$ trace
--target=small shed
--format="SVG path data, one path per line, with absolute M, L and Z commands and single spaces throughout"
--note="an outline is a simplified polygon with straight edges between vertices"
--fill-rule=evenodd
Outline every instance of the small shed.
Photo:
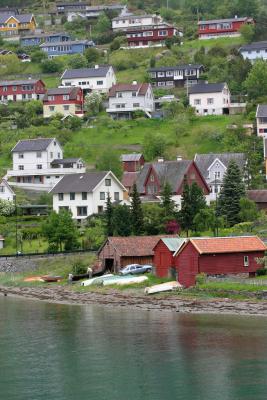
M 247 198 L 255 202 L 259 210 L 262 210 L 267 211 L 267 190 L 263 190 L 248 190 L 247 192 Z
M 154 252 L 153 250 L 158 241 L 164 236 L 141 236 L 119 237 L 109 237 L 106 241 L 102 246 L 98 252 L 98 256 L 101 266 L 102 270 L 106 270 L 114 272 L 118 272 L 121 268 L 129 264 L 139 264 L 144 265 L 153 263 Z
M 267 248 L 261 239 L 256 236 L 243 236 L 245 237 L 195 238 L 189 239 L 184 244 L 174 255 L 174 262 L 178 275 L 178 282 L 187 287 L 194 286 L 196 282 L 196 276 L 201 273 L 209 275 L 248 274 L 254 277 L 256 272 L 261 266 L 257 263 L 257 258 L 263 258 Z
M 154 248 L 154 263 L 156 276 L 161 278 L 171 276 L 173 276 L 175 273 L 174 256 L 173 258 L 174 253 L 178 251 L 185 242 L 187 240 L 182 238 L 176 237 L 171 238 L 161 238 Z

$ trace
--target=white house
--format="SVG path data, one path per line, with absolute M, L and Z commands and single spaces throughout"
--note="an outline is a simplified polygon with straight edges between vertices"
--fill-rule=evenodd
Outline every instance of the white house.
M 223 153 L 217 154 L 212 153 L 208 154 L 195 154 L 194 161 L 210 188 L 209 201 L 215 201 L 222 188 L 223 180 L 224 176 L 227 171 L 230 161 L 235 161 L 239 168 L 241 173 L 245 175 L 244 173 L 247 162 L 246 157 L 244 153 Z
M 64 175 L 85 172 L 85 167 L 83 161 L 78 158 L 63 159 L 63 151 L 58 141 L 54 138 L 44 138 L 40 139 L 20 140 L 12 150 L 13 164 L 13 170 L 8 170 L 5 179 L 8 179 L 10 185 L 32 190 L 43 191 L 49 191 Z
M 154 97 L 152 87 L 149 83 L 140 83 L 134 82 L 131 84 L 119 84 L 113 85 L 109 92 L 109 105 L 106 111 L 114 118 L 131 118 L 133 112 L 139 110 L 143 111 L 148 117 L 152 117 L 150 113 L 154 111 L 155 108 L 154 103 Z
M 242 46 L 239 50 L 244 59 L 249 59 L 252 63 L 259 59 L 267 60 L 267 41 L 262 41 L 260 42 L 256 42 Z
M 84 219 L 93 214 L 102 213 L 106 206 L 107 199 L 109 194 L 112 202 L 123 202 L 128 193 L 122 184 L 111 171 L 96 172 L 68 175 L 63 177 L 53 188 L 50 192 L 53 194 L 53 210 L 57 212 L 63 208 L 70 210 L 74 219 L 80 220 Z
M 201 115 L 216 115 L 229 114 L 230 109 L 231 97 L 229 89 L 227 83 L 200 83 L 193 86 L 189 88 L 189 103 L 191 107 L 195 108 L 196 114 Z
M 112 86 L 116 83 L 116 76 L 113 67 L 110 65 L 96 65 L 92 68 L 86 68 L 66 70 L 61 77 L 61 86 L 70 86 L 81 87 L 85 93 L 86 92 L 97 91 L 103 93 L 107 93 Z
M 75 10 L 71 10 L 67 12 L 67 18 L 68 22 L 72 22 L 74 20 L 78 18 L 88 19 L 90 20 L 99 18 L 99 17 L 102 13 L 111 11 L 123 14 L 127 12 L 128 10 L 126 5 L 116 4 L 108 5 L 94 6 L 90 6 L 86 4 L 84 8 L 85 9 Z
M 141 15 L 125 14 L 127 15 L 122 15 L 112 19 L 112 27 L 113 31 L 126 31 L 130 28 L 140 28 L 148 26 L 158 25 L 162 23 L 163 21 L 162 17 L 160 15 L 152 14 L 154 15 L 149 14 L 145 15 Z
M 257 136 L 260 136 L 267 137 L 267 105 L 261 104 L 257 106 L 256 116 L 257 126 Z
M 14 192 L 8 183 L 5 179 L 2 179 L 1 183 L 0 184 L 0 198 L 1 200 L 5 200 L 13 202 L 15 197 L 15 193 Z

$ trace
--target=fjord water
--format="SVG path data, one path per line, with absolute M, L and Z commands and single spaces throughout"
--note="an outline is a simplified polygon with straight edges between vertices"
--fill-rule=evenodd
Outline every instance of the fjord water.
M 190 400 L 267 400 L 267 319 L 251 317 L 191 315 L 181 315 L 177 313 L 115 309 L 97 306 L 73 306 L 53 304 L 1 297 L 0 305 L 0 399 L 7 400 L 136 400 Z

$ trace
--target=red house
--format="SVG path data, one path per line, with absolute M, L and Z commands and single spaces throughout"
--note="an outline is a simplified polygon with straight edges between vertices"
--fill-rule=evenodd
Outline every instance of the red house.
M 143 154 L 123 154 L 121 157 L 122 164 L 123 170 L 122 182 L 128 191 L 130 191 L 135 182 L 139 172 L 145 163 L 145 160 Z
M 126 35 L 129 48 L 130 47 L 145 47 L 159 45 L 164 45 L 166 39 L 171 38 L 175 36 L 180 36 L 181 34 L 175 27 L 171 25 L 166 23 L 161 23 L 163 24 L 140 27 L 131 28 L 127 29 L 127 33 Z
M 186 243 L 186 239 L 177 237 L 173 238 L 164 238 L 160 239 L 154 248 L 154 257 L 153 261 L 155 269 L 156 276 L 162 278 L 170 276 L 175 272 L 174 254 Z
M 3 81 L 0 82 L 0 101 L 19 101 L 34 100 L 38 100 L 43 98 L 46 92 L 46 88 L 44 83 L 42 80 L 32 79 L 23 80 Z
M 159 198 L 163 189 L 165 184 L 168 183 L 172 190 L 172 198 L 178 206 L 180 206 L 185 180 L 190 185 L 194 182 L 202 189 L 205 196 L 209 196 L 210 190 L 206 182 L 194 161 L 190 160 L 183 160 L 178 157 L 177 161 L 165 161 L 159 158 L 158 162 L 150 163 L 145 163 L 136 180 L 137 189 L 143 201 L 152 197 Z
M 238 274 L 245 273 L 253 277 L 260 266 L 257 262 L 257 258 L 263 258 L 267 248 L 263 242 L 256 236 L 245 237 L 232 237 L 210 238 L 196 238 L 188 239 L 185 243 L 174 255 L 174 264 L 177 270 L 178 278 L 179 283 L 186 287 L 194 286 L 196 282 L 196 276 L 201 273 L 210 275 L 233 274 Z
M 236 18 L 223 19 L 200 21 L 198 23 L 198 33 L 199 39 L 206 39 L 222 37 L 227 37 L 240 36 L 240 29 L 243 25 L 248 24 L 255 24 L 253 18 L 246 17 L 242 18 L 234 17 Z
M 82 117 L 84 113 L 83 108 L 84 101 L 82 88 L 78 87 L 60 87 L 62 88 L 49 89 L 44 97 L 43 102 L 43 110 L 44 118 L 48 118 L 56 114 L 61 114 L 65 116 L 69 116 L 70 115 L 75 116 Z

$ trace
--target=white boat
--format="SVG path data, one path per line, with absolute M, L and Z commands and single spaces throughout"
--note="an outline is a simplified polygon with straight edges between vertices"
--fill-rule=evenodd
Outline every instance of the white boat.
M 102 284 L 102 282 L 106 279 L 108 279 L 114 276 L 113 274 L 107 274 L 102 276 L 89 279 L 81 282 L 81 286 L 89 286 L 95 284 Z
M 182 285 L 176 281 L 170 281 L 172 282 L 168 282 L 160 284 L 145 288 L 145 293 L 148 294 L 160 293 L 161 292 L 170 291 L 180 289 L 182 289 Z
M 131 276 L 115 276 L 111 278 L 103 281 L 103 286 L 112 285 L 121 285 L 136 284 L 141 283 L 149 279 L 145 276 L 135 276 L 137 277 Z

